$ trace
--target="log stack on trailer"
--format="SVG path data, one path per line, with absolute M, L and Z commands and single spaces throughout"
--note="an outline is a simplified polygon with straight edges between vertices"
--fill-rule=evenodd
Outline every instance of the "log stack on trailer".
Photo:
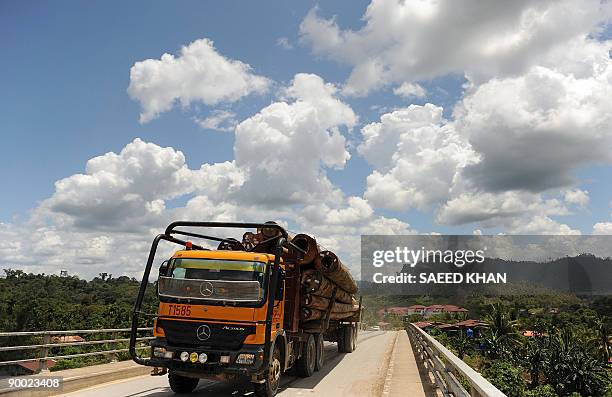
M 291 242 L 306 252 L 297 260 L 301 270 L 300 291 L 300 321 L 302 329 L 326 329 L 330 320 L 339 321 L 348 321 L 352 318 L 359 318 L 360 303 L 356 300 L 355 294 L 358 290 L 357 284 L 351 275 L 348 269 L 333 252 L 326 250 L 321 250 L 315 239 L 305 234 L 297 234 Z

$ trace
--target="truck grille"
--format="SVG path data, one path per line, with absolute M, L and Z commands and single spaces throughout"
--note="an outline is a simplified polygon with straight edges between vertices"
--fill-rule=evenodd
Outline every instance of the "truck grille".
M 158 289 L 160 296 L 168 297 L 198 299 L 213 301 L 255 302 L 260 302 L 264 296 L 264 291 L 260 286 L 259 281 L 234 281 L 212 280 L 179 279 L 161 276 L 158 281 Z
M 159 319 L 157 324 L 163 328 L 168 342 L 172 345 L 179 346 L 177 345 L 197 346 L 207 348 L 235 350 L 240 348 L 248 335 L 255 333 L 255 325 L 247 325 L 221 324 L 216 323 L 179 321 Z

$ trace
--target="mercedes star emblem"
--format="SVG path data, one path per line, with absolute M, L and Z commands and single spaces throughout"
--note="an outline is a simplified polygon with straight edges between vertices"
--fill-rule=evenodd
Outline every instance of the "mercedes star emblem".
M 196 331 L 196 335 L 199 340 L 204 341 L 209 339 L 211 335 L 211 330 L 209 326 L 204 324 L 204 325 L 199 326 Z
M 200 292 L 202 296 L 207 297 L 208 297 L 212 295 L 214 290 L 213 287 L 212 283 L 208 281 L 204 281 L 200 286 Z

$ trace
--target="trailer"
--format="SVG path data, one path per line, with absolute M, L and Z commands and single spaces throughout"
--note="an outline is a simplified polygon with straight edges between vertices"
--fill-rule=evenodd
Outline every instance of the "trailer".
M 274 397 L 279 388 L 281 374 L 294 367 L 298 376 L 309 377 L 324 366 L 324 341 L 336 342 L 340 353 L 351 353 L 356 347 L 358 324 L 361 318 L 361 300 L 354 302 L 354 295 L 326 277 L 317 276 L 327 282 L 324 295 L 311 295 L 303 280 L 307 274 L 315 273 L 320 266 L 335 266 L 329 274 L 336 274 L 338 266 L 343 266 L 336 256 L 337 263 L 320 263 L 318 251 L 315 256 L 302 239 L 292 239 L 284 228 L 273 222 L 257 223 L 202 222 L 178 221 L 172 223 L 153 240 L 133 311 L 129 351 L 132 358 L 138 364 L 154 367 L 153 375 L 168 374 L 170 387 L 176 393 L 190 393 L 196 388 L 200 378 L 230 380 L 247 377 L 253 385 L 256 396 Z M 159 267 L 157 280 L 158 312 L 154 314 L 143 313 L 141 308 L 159 244 L 163 241 L 178 245 L 179 249 Z M 139 356 L 136 349 L 137 331 L 141 317 L 153 316 L 154 337 L 148 358 Z M 208 235 L 212 231 L 230 231 L 235 229 L 247 230 L 241 239 Z M 349 295 L 352 303 L 346 303 Z M 345 274 L 339 280 L 347 279 Z

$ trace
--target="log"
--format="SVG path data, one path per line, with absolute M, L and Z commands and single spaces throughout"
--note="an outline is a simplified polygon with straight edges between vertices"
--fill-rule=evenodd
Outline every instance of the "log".
M 315 261 L 315 259 L 319 257 L 320 249 L 314 238 L 305 234 L 297 234 L 292 238 L 291 242 L 306 252 L 305 254 L 301 254 L 297 262 L 299 265 L 303 265 L 311 263 Z
M 311 294 L 303 294 L 301 300 L 301 304 L 303 307 L 312 308 L 319 310 L 325 311 L 329 307 L 330 299 Z M 359 307 L 358 304 L 348 304 L 339 302 L 335 302 L 332 308 L 332 313 L 353 312 L 357 311 Z
M 346 267 L 332 251 L 324 251 L 320 253 L 318 260 L 315 261 L 315 268 L 323 273 L 323 275 L 331 280 L 341 288 L 350 294 L 355 294 L 358 290 L 357 284 Z
M 332 295 L 333 290 L 336 286 L 332 281 L 323 276 L 321 272 L 313 269 L 303 271 L 302 276 L 301 284 L 304 293 L 317 295 L 329 299 Z M 336 295 L 336 301 L 343 303 L 353 303 L 353 298 L 351 294 L 338 287 Z
M 300 308 L 300 317 L 302 321 L 306 321 L 319 320 L 324 318 L 325 311 L 304 307 Z M 338 320 L 348 318 L 353 316 L 356 312 L 352 312 L 336 313 L 332 312 L 330 315 L 330 320 Z

